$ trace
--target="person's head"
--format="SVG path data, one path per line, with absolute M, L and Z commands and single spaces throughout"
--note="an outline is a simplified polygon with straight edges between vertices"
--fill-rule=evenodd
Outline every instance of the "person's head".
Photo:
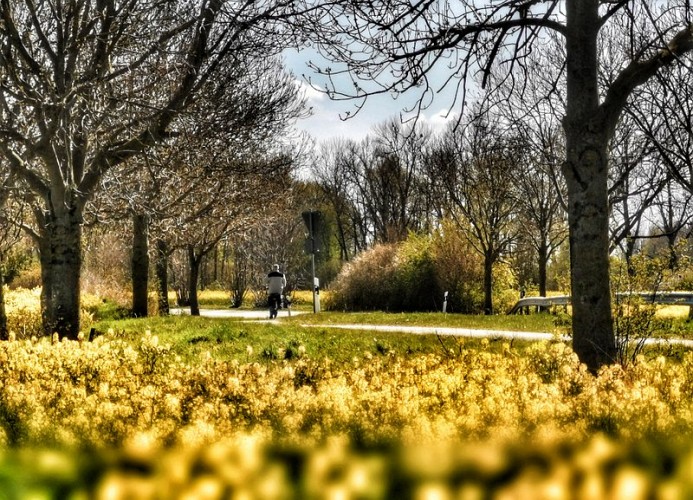
M 273 266 L 273 270 L 275 271 L 279 271 L 280 267 L 279 264 L 274 264 Z

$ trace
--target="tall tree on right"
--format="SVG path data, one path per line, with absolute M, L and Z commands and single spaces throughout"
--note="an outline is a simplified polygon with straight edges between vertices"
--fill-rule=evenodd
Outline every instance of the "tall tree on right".
M 455 102 L 463 102 L 473 75 L 480 74 L 482 86 L 495 66 L 505 67 L 506 81 L 514 82 L 516 92 L 523 92 L 524 61 L 531 52 L 545 50 L 547 36 L 561 38 L 564 49 L 565 113 L 562 122 L 566 138 L 566 153 L 562 171 L 567 185 L 573 314 L 573 349 L 592 372 L 616 360 L 616 344 L 614 336 L 609 277 L 608 145 L 625 106 L 638 87 L 651 80 L 666 66 L 678 64 L 693 50 L 693 26 L 690 2 L 683 0 L 564 0 L 516 0 L 477 2 L 387 0 L 376 2 L 346 1 L 315 13 L 324 54 L 331 58 L 348 64 L 324 69 L 323 74 L 328 77 L 327 92 L 337 98 L 344 97 L 365 99 L 372 94 L 390 92 L 397 95 L 409 91 L 420 92 L 418 111 L 427 104 L 436 92 L 434 72 L 448 72 L 442 86 L 453 87 Z M 610 46 L 608 52 L 599 51 L 613 33 L 629 34 L 627 43 Z M 600 63 L 606 57 L 622 63 L 609 65 L 612 71 L 599 73 Z

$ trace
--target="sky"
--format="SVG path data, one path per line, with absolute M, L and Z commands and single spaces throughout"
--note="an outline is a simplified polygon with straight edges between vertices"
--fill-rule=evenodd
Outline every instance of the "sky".
M 395 100 L 388 94 L 369 97 L 364 107 L 354 116 L 344 119 L 349 113 L 353 114 L 356 110 L 357 101 L 333 101 L 324 93 L 314 88 L 324 84 L 325 80 L 318 75 L 308 66 L 308 62 L 320 57 L 317 53 L 310 51 L 285 51 L 284 56 L 285 65 L 294 75 L 298 84 L 305 92 L 308 107 L 312 109 L 312 115 L 297 122 L 296 126 L 298 130 L 306 132 L 319 143 L 338 138 L 345 138 L 357 140 L 363 139 L 378 125 L 392 118 L 399 118 L 405 110 L 413 104 L 415 96 L 404 95 Z M 448 114 L 448 107 L 453 100 L 443 95 L 436 97 L 430 107 L 424 111 L 422 119 L 435 130 L 442 129 L 451 118 Z

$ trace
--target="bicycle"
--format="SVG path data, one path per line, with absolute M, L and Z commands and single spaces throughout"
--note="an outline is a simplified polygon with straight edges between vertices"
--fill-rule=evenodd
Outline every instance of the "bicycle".
M 276 319 L 281 303 L 281 295 L 274 293 L 268 295 L 268 299 L 269 313 L 270 319 Z

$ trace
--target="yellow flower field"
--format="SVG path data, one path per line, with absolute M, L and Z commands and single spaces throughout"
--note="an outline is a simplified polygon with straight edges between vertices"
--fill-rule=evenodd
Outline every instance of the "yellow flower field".
M 184 363 L 150 332 L 134 344 L 110 333 L 91 342 L 11 341 L 0 344 L 0 434 L 6 450 L 0 461 L 0 488 L 12 487 L 22 495 L 51 494 L 59 486 L 78 498 L 428 498 L 558 498 L 685 498 L 693 494 L 693 447 L 689 443 L 693 418 L 693 353 L 679 361 L 642 359 L 626 370 L 615 365 L 595 377 L 586 372 L 563 343 L 538 344 L 521 354 L 507 345 L 500 354 L 481 349 L 412 357 L 368 356 L 345 365 L 310 359 L 266 363 L 222 362 L 207 356 L 198 363 Z

